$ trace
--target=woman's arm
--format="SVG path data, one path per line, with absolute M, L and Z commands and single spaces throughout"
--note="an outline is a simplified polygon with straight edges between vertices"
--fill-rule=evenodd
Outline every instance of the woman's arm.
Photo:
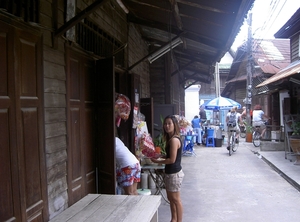
M 174 137 L 169 141 L 170 147 L 170 157 L 163 160 L 151 158 L 151 161 L 155 163 L 166 164 L 171 164 L 175 162 L 177 155 L 177 151 L 180 147 L 181 143 L 179 139 L 179 138 Z

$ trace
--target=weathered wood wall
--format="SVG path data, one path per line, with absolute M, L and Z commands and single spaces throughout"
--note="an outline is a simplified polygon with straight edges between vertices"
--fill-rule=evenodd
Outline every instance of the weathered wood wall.
M 138 30 L 133 24 L 129 24 L 129 28 L 128 49 L 128 67 L 129 67 L 144 57 L 148 54 L 148 47 L 146 43 L 141 37 L 141 35 Z M 150 79 L 149 68 L 149 64 L 148 60 L 145 60 L 131 70 L 131 73 L 137 74 L 140 78 L 140 97 L 143 98 L 149 98 L 150 96 Z
M 173 64 L 169 52 L 159 59 L 154 61 L 150 66 L 150 79 L 151 97 L 153 97 L 153 103 L 158 104 L 175 104 L 177 107 L 178 114 L 184 113 L 185 105 L 185 96 L 184 87 L 181 83 L 180 79 L 179 72 L 172 76 L 171 74 L 177 70 L 175 65 Z M 170 65 L 171 68 L 167 69 L 167 67 Z
M 67 182 L 67 132 L 66 128 L 67 124 L 66 109 L 66 82 L 64 38 L 53 39 L 52 34 L 56 27 L 59 28 L 64 24 L 65 10 L 65 1 L 40 0 L 40 22 L 43 32 L 44 54 L 44 94 L 45 116 L 45 142 L 47 171 L 48 193 L 49 211 L 50 219 L 52 218 L 68 207 Z M 148 54 L 148 47 L 142 39 L 138 30 L 133 24 L 127 24 L 126 15 L 120 7 L 116 3 L 116 1 L 108 1 L 105 5 L 101 6 L 98 10 L 90 15 L 89 19 L 98 24 L 105 32 L 128 46 L 124 49 L 125 57 L 125 66 L 131 65 L 143 57 Z M 150 91 L 149 63 L 145 61 L 136 66 L 131 72 L 139 75 L 141 80 L 140 87 L 141 97 L 150 97 Z M 77 9 L 82 10 L 95 1 L 88 0 L 77 0 Z M 57 8 L 54 8 L 55 2 L 57 3 Z
M 54 8 L 53 1 L 41 0 L 40 3 L 40 25 L 46 28 L 43 29 L 44 57 L 44 96 L 45 118 L 45 142 L 46 156 L 47 172 L 48 194 L 49 215 L 51 219 L 60 212 L 68 207 L 67 185 L 67 181 L 66 177 L 67 173 L 66 167 L 67 163 L 66 118 L 66 78 L 65 67 L 64 44 L 64 39 L 58 38 L 54 48 L 52 34 L 56 26 L 59 27 L 64 23 L 64 1 L 57 1 L 57 9 Z M 55 9 L 57 14 L 57 19 L 52 18 Z

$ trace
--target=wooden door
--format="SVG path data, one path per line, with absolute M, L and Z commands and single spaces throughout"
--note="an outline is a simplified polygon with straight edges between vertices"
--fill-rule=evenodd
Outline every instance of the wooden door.
M 161 118 L 164 118 L 169 115 L 176 115 L 174 114 L 178 113 L 178 109 L 176 105 L 172 104 L 154 104 L 153 107 L 153 112 L 154 118 L 153 122 L 154 126 L 154 137 L 152 138 L 156 138 L 159 134 L 161 131 L 163 127 L 163 122 L 162 124 Z
M 97 158 L 98 180 L 98 192 L 104 194 L 116 194 L 116 178 L 115 174 L 116 170 L 115 163 L 115 116 L 114 110 L 115 98 L 115 84 L 114 61 L 113 57 L 108 59 L 99 60 L 96 62 L 95 87 L 95 97 L 96 119 L 96 126 L 97 130 L 96 139 Z
M 37 30 L 16 22 L 8 18 L 3 18 L 0 14 L 0 46 L 1 50 L 0 59 L 0 150 L 0 221 L 48 221 L 48 210 L 45 156 L 44 140 L 43 101 L 42 43 L 41 33 Z
M 68 147 L 68 162 L 67 169 L 69 205 L 73 204 L 85 196 L 89 193 L 96 193 L 96 188 L 95 144 L 95 123 L 94 119 L 95 115 L 94 102 L 93 80 L 94 76 L 94 61 L 80 53 L 75 51 L 68 47 L 66 47 L 67 92 L 67 119 Z
M 131 105 L 131 111 L 129 117 L 126 121 L 122 120 L 120 125 L 117 129 L 119 138 L 120 138 L 132 153 L 135 153 L 135 144 L 134 140 L 136 133 L 136 129 L 133 129 L 133 114 L 134 106 L 138 106 L 138 110 L 140 108 L 139 103 L 139 101 L 135 101 L 135 94 L 140 94 L 140 77 L 136 74 L 121 73 L 116 73 L 115 76 L 115 88 L 117 93 L 120 93 L 125 95 L 129 98 Z

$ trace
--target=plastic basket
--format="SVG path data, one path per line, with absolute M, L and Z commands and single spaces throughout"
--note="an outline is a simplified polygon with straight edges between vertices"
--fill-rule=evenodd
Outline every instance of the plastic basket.
M 185 140 L 191 140 L 192 138 L 192 136 L 187 136 L 186 135 Z
M 207 129 L 207 136 L 209 137 L 213 137 L 214 135 L 214 129 Z

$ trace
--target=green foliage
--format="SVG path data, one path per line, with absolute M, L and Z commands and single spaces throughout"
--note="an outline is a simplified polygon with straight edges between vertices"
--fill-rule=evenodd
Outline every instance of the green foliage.
M 246 133 L 252 133 L 252 128 L 251 124 L 248 124 L 245 120 L 244 122 Z
M 154 143 L 155 147 L 160 147 L 161 149 L 161 154 L 164 155 L 166 154 L 165 149 L 165 141 L 163 140 L 163 136 L 161 132 L 154 140 Z
M 154 143 L 155 147 L 160 147 L 161 149 L 161 153 L 162 155 L 166 155 L 165 148 L 166 143 L 163 139 L 163 130 L 161 130 L 160 134 L 154 139 Z M 163 128 L 163 124 L 164 118 L 161 116 L 163 115 L 160 115 L 160 118 L 162 125 Z
M 291 128 L 293 131 L 292 135 L 300 135 L 300 122 L 294 122 L 291 124 Z

